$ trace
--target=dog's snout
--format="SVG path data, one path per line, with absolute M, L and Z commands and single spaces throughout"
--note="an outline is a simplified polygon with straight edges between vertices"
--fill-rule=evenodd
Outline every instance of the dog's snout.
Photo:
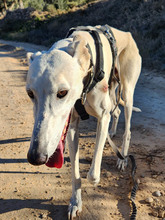
M 39 153 L 35 150 L 29 150 L 29 151 L 27 155 L 28 162 L 33 165 L 41 165 L 46 163 L 48 158 L 48 155 L 43 153 Z

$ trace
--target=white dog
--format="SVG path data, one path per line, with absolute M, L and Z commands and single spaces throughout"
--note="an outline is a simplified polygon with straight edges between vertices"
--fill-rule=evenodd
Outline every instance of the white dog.
M 79 116 L 74 107 L 75 103 L 81 96 L 86 78 L 91 71 L 91 54 L 86 44 L 90 46 L 93 58 L 93 68 L 95 72 L 97 58 L 95 42 L 89 31 L 77 30 L 72 33 L 69 37 L 54 44 L 51 49 L 46 52 L 38 52 L 34 54 L 28 54 L 29 62 L 29 69 L 27 77 L 27 84 L 26 89 L 34 104 L 34 114 L 35 120 L 33 134 L 31 140 L 31 145 L 28 154 L 28 160 L 31 164 L 36 165 L 46 164 L 51 167 L 55 166 L 59 168 L 62 166 L 63 160 L 64 141 L 68 127 L 66 122 L 70 120 L 70 124 L 69 131 L 67 136 L 69 144 L 69 148 L 72 170 L 72 195 L 69 207 L 68 215 L 71 220 L 76 214 L 82 210 L 81 189 L 81 182 L 79 170 L 78 130 Z M 103 50 L 104 70 L 104 78 L 94 86 L 94 87 L 86 96 L 86 100 L 84 106 L 87 113 L 98 119 L 95 149 L 91 167 L 88 173 L 88 180 L 95 184 L 99 182 L 100 178 L 100 170 L 104 145 L 108 134 L 108 130 L 111 117 L 110 113 L 115 108 L 113 114 L 113 123 L 111 131 L 111 136 L 115 135 L 120 112 L 119 108 L 116 105 L 116 95 L 115 91 L 118 84 L 113 78 L 110 87 L 108 83 L 113 62 L 112 51 L 110 45 L 105 35 L 101 32 L 99 32 Z M 118 49 L 116 63 L 115 62 L 116 73 L 120 80 L 122 93 L 125 116 L 125 132 L 123 136 L 122 151 L 123 157 L 127 156 L 131 136 L 130 125 L 133 107 L 133 100 L 134 90 L 141 71 L 141 58 L 137 46 L 130 33 L 111 28 L 116 40 L 116 45 Z M 118 160 L 118 167 L 124 170 L 125 162 Z M 96 27 L 87 27 L 92 30 L 96 30 Z

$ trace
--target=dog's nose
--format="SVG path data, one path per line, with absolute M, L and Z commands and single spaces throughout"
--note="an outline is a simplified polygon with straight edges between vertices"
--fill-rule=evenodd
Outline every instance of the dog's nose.
M 27 155 L 28 162 L 33 165 L 41 165 L 46 163 L 47 161 L 48 156 L 47 155 L 42 153 L 38 153 L 35 151 L 29 151 Z

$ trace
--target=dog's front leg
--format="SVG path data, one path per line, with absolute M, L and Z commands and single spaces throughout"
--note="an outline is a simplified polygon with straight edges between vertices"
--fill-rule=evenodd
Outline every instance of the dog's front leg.
M 108 131 L 109 123 L 110 119 L 110 115 L 109 112 L 105 111 L 104 112 L 101 119 L 98 119 L 97 128 L 96 140 L 96 144 L 95 148 L 94 155 L 92 162 L 92 164 L 87 176 L 88 179 L 91 183 L 96 184 L 100 181 L 100 175 L 101 165 L 103 149 L 105 144 L 106 139 Z
M 80 118 L 75 116 L 75 113 L 72 114 L 72 115 L 69 132 L 67 137 L 69 146 L 69 151 L 71 163 L 72 181 L 72 195 L 68 209 L 68 218 L 69 220 L 72 219 L 81 212 L 82 208 L 81 191 L 81 180 L 79 170 L 79 157 L 78 138 L 79 134 L 78 129 L 79 119 Z

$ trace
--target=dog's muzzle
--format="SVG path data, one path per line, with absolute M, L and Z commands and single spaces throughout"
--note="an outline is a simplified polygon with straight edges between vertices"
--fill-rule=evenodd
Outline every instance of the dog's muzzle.
M 29 150 L 27 156 L 28 162 L 33 165 L 41 165 L 45 164 L 46 166 L 51 167 L 61 168 L 64 162 L 64 157 L 65 141 L 67 133 L 69 126 L 71 114 L 70 113 L 66 121 L 61 137 L 57 147 L 55 150 L 55 151 L 48 159 L 48 153 L 47 155 L 46 150 L 41 152 L 41 150 L 39 153 L 39 144 L 38 140 L 33 141 L 31 144 L 32 145 Z

